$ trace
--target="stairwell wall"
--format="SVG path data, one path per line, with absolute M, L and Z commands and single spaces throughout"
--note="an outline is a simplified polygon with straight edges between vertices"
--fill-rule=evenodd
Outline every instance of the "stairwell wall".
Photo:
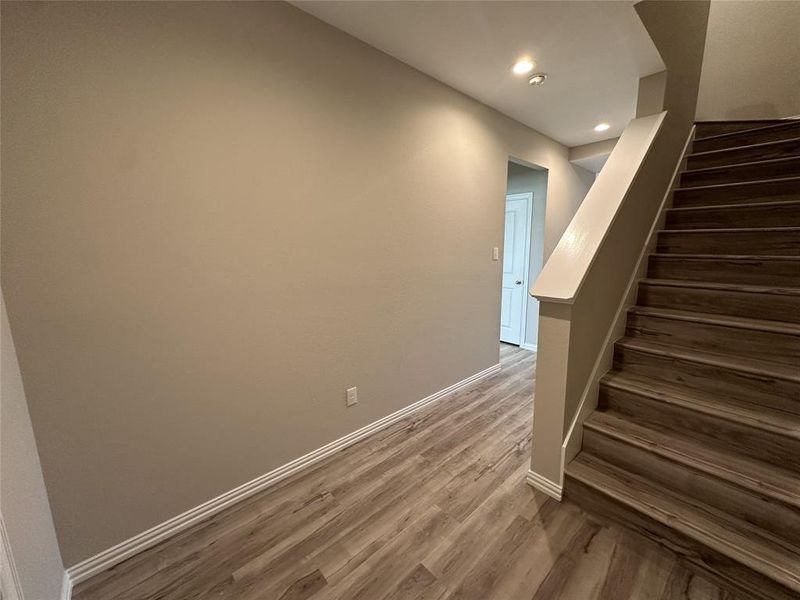
M 707 34 L 697 108 L 697 120 L 743 120 L 800 116 L 800 6 L 800 2 L 788 1 L 755 2 L 744 0 L 712 0 L 710 7 Z

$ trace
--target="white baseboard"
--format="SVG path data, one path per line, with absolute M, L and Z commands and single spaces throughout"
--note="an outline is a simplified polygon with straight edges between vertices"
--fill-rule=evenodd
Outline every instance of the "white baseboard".
M 398 421 L 409 414 L 476 382 L 497 373 L 501 365 L 496 364 L 410 405 L 269 472 L 114 546 L 67 569 L 69 588 L 184 530 L 196 523 L 220 512 L 224 509 L 272 486 L 293 474 L 305 469 Z
M 72 596 L 72 588 L 73 584 L 68 571 L 65 570 L 62 582 L 62 586 L 61 591 L 60 600 L 70 600 Z
M 519 346 L 523 349 L 535 352 L 537 351 L 538 347 L 536 344 L 523 343 Z
M 529 470 L 526 477 L 526 482 L 534 488 L 543 492 L 549 496 L 559 501 L 562 501 L 562 486 L 538 474 L 531 470 Z

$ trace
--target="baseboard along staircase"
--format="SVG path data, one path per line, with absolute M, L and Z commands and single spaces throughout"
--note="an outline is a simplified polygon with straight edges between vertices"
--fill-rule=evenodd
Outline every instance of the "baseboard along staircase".
M 613 369 L 601 380 L 598 408 L 584 423 L 582 450 L 566 469 L 565 494 L 589 510 L 634 529 L 678 553 L 687 563 L 745 598 L 784 600 L 800 598 L 800 120 L 696 123 L 696 135 L 649 261 L 647 275 L 639 284 L 637 305 L 629 310 L 626 336 L 616 343 Z

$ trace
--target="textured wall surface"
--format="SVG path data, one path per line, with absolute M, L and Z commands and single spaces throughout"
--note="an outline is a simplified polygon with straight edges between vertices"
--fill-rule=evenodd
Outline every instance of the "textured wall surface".
M 279 3 L 2 3 L 3 287 L 64 562 L 70 565 L 498 362 L 501 262 L 492 261 L 492 246 L 502 246 L 507 162 L 510 155 L 549 169 L 545 252 L 552 250 L 587 191 L 586 173 L 568 163 L 566 148 L 290 6 Z M 360 404 L 346 410 L 344 389 L 358 385 Z
M 800 116 L 800 10 L 800 1 L 787 1 L 713 0 L 711 4 L 697 110 L 697 120 L 735 120 Z

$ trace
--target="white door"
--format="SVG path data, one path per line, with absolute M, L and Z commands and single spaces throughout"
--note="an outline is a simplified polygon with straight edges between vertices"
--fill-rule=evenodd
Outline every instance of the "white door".
M 500 341 L 519 345 L 522 341 L 523 331 L 523 308 L 526 301 L 526 273 L 528 261 L 530 211 L 532 194 L 508 195 L 506 203 L 502 285 Z

